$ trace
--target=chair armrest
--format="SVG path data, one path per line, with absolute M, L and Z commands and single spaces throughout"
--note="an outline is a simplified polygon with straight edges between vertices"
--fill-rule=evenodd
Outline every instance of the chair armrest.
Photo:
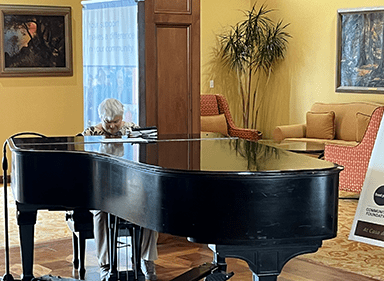
M 274 129 L 273 134 L 273 139 L 278 142 L 282 141 L 286 138 L 304 138 L 306 135 L 306 124 L 296 124 L 292 125 L 286 125 L 278 126 Z
M 244 139 L 255 141 L 256 141 L 262 138 L 262 134 L 261 132 L 254 129 L 235 128 L 229 128 L 229 135 L 233 137 L 238 137 Z
M 335 144 L 326 143 L 324 152 L 325 158 L 325 160 L 336 163 L 345 161 L 348 161 L 361 158 L 361 155 L 358 154 L 362 151 L 360 150 L 359 144 L 354 146 Z
M 324 160 L 329 161 L 335 163 L 344 167 L 344 170 L 340 173 L 339 178 L 339 189 L 342 190 L 352 192 L 360 192 L 364 182 L 365 176 L 368 166 L 371 153 L 370 149 L 360 143 L 355 146 L 346 146 L 335 144 L 326 144 L 324 154 Z

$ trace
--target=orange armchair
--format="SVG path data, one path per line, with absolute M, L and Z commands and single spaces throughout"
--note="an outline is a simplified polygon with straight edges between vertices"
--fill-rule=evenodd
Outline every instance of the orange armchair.
M 329 144 L 325 146 L 324 159 L 338 164 L 344 166 L 344 170 L 339 174 L 339 189 L 341 190 L 360 193 L 361 192 L 371 155 L 378 131 L 383 115 L 384 107 L 378 107 L 373 113 L 361 142 L 355 146 L 340 146 L 342 145 Z
M 227 126 L 227 131 L 229 136 L 242 138 L 249 140 L 256 141 L 262 138 L 262 133 L 254 129 L 248 129 L 240 128 L 236 126 L 233 120 L 230 112 L 228 103 L 224 96 L 218 94 L 214 95 L 201 95 L 200 100 L 200 104 L 201 116 L 211 116 L 220 115 L 224 114 Z

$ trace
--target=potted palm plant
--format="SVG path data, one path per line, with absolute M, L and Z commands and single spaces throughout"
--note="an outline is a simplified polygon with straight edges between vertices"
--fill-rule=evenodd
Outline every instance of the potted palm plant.
M 224 34 L 218 35 L 219 47 L 217 53 L 223 64 L 235 72 L 237 78 L 238 90 L 241 101 L 243 127 L 256 129 L 258 113 L 262 102 L 262 95 L 259 93 L 262 76 L 267 85 L 276 62 L 283 59 L 287 48 L 289 35 L 286 31 L 287 24 L 283 24 L 282 19 L 275 24 L 269 16 L 275 10 L 269 9 L 264 5 L 256 10 L 255 4 L 251 10 L 245 12 L 246 19 L 233 26 Z

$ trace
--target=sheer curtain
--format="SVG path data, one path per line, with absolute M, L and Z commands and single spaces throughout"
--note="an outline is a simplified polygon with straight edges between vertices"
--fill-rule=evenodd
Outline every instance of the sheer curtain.
M 138 40 L 137 3 L 133 0 L 100 0 L 90 1 L 82 1 L 83 8 L 82 12 L 83 16 L 83 69 L 84 103 L 84 127 L 96 124 L 100 122 L 97 111 L 98 105 L 106 98 L 115 98 L 121 101 L 125 107 L 125 113 L 124 120 L 133 122 L 138 124 Z

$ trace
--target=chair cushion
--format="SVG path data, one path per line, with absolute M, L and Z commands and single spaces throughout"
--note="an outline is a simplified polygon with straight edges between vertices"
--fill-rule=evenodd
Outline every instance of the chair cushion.
M 273 134 L 273 139 L 278 142 L 280 142 L 286 138 L 304 138 L 306 135 L 306 124 L 295 124 L 291 125 L 286 125 L 278 126 L 274 129 Z
M 210 132 L 218 132 L 226 136 L 228 136 L 228 131 L 226 119 L 224 113 L 219 115 L 205 116 L 201 116 L 201 131 Z
M 362 139 L 368 126 L 369 122 L 371 118 L 371 115 L 362 113 L 361 112 L 357 112 L 356 115 L 356 140 L 357 142 L 361 142 Z
M 307 121 L 306 136 L 308 138 L 331 139 L 334 139 L 335 135 L 335 115 L 334 111 L 324 112 L 318 112 L 308 111 L 306 117 Z

